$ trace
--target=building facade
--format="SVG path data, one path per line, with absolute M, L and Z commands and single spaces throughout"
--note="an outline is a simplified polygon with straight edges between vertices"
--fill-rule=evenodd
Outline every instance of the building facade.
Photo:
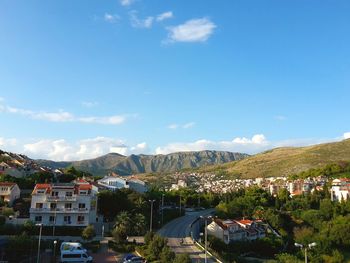
M 30 217 L 33 222 L 37 223 L 41 223 L 46 226 L 54 225 L 57 226 L 86 226 L 97 222 L 97 188 L 91 184 L 83 180 L 80 180 L 72 183 L 37 184 L 32 193 L 32 198 L 30 212 Z
M 331 196 L 331 200 L 340 202 L 343 201 L 347 201 L 350 197 L 350 179 L 345 178 L 341 178 L 339 179 L 335 179 L 332 181 Z
M 10 207 L 11 206 L 12 206 L 14 201 L 19 198 L 20 198 L 20 189 L 16 183 L 8 182 L 1 182 L 0 185 L 0 196 L 1 200 L 8 203 Z
M 113 176 L 107 176 L 97 181 L 99 186 L 100 185 L 106 189 L 113 191 L 124 188 L 131 189 L 137 192 L 142 193 L 143 193 L 147 191 L 147 187 L 145 183 L 145 182 L 142 181 L 135 178 L 130 177 L 126 178 Z

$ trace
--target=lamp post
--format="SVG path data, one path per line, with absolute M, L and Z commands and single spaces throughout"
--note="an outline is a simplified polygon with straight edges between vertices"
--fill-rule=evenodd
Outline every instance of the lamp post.
M 164 196 L 166 195 L 162 194 L 162 214 L 161 223 L 163 227 L 164 217 Z
M 180 193 L 179 200 L 179 205 L 180 215 L 181 217 L 181 195 Z
M 294 245 L 299 248 L 302 249 L 304 248 L 305 262 L 306 263 L 308 262 L 307 257 L 307 250 L 310 249 L 311 249 L 317 245 L 314 241 L 313 243 L 311 243 L 309 244 L 304 247 L 302 244 L 296 243 Z
M 207 245 L 208 241 L 207 238 L 208 240 L 207 224 L 208 226 L 207 221 L 208 219 L 212 219 L 212 217 L 210 216 L 208 217 L 202 216 L 199 217 L 205 220 L 205 232 L 204 230 L 205 234 L 204 233 L 205 237 L 205 263 L 207 263 Z
M 56 201 L 55 199 L 54 218 L 53 233 L 52 234 L 53 238 L 55 235 L 55 227 L 56 223 L 57 211 L 57 199 Z
M 54 248 L 53 253 L 54 261 L 52 262 L 56 262 L 56 250 L 57 240 L 54 240 Z
M 41 262 L 40 261 L 40 248 L 41 240 L 42 228 L 43 224 L 42 223 L 38 224 L 35 225 L 40 227 L 39 234 L 38 246 L 37 257 L 37 263 Z
M 151 210 L 150 225 L 150 232 L 152 232 L 152 228 L 153 214 L 153 203 L 157 200 L 152 199 L 154 200 L 149 200 L 149 201 L 151 204 Z

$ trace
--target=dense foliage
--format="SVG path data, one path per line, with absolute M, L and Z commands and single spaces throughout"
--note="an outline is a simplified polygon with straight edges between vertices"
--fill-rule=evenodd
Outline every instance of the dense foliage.
M 270 224 L 283 237 L 279 240 L 270 234 L 264 239 L 249 243 L 236 243 L 231 245 L 219 244 L 217 240 L 212 240 L 211 244 L 212 248 L 230 259 L 246 253 L 252 252 L 261 257 L 272 257 L 277 254 L 278 262 L 293 262 L 292 258 L 296 256 L 295 260 L 301 260 L 304 254 L 294 246 L 295 241 L 305 246 L 315 241 L 317 246 L 309 251 L 309 256 L 310 262 L 343 262 L 335 259 L 343 257 L 342 252 L 350 250 L 350 201 L 338 203 L 330 201 L 327 187 L 322 191 L 316 191 L 311 194 L 296 196 L 290 198 L 288 193 L 285 189 L 280 191 L 276 197 L 271 196 L 270 194 L 256 187 L 251 188 L 227 195 L 225 199 L 216 208 L 218 215 L 225 218 L 236 218 L 245 217 L 262 219 Z M 235 253 L 230 253 L 230 251 L 235 251 Z

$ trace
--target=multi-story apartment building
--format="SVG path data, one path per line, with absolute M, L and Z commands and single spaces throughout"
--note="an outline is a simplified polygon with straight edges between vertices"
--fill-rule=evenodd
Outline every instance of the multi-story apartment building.
M 0 185 L 0 199 L 5 202 L 6 202 L 11 206 L 16 199 L 20 198 L 20 190 L 17 184 L 16 183 L 8 182 L 1 182 Z
M 44 225 L 67 226 L 85 226 L 97 222 L 97 187 L 83 180 L 80 180 L 75 182 L 69 183 L 37 184 L 32 193 L 32 198 L 30 212 L 30 219 L 36 223 L 41 223 Z

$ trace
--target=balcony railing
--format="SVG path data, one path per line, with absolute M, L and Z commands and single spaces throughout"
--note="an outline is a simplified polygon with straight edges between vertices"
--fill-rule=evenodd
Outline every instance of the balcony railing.
M 34 212 L 51 213 L 84 213 L 89 212 L 88 208 L 55 208 L 57 209 L 51 208 L 30 208 L 30 212 L 32 213 Z
M 51 202 L 58 201 L 76 201 L 77 199 L 78 198 L 74 195 L 75 196 L 48 196 L 47 195 L 46 200 Z

